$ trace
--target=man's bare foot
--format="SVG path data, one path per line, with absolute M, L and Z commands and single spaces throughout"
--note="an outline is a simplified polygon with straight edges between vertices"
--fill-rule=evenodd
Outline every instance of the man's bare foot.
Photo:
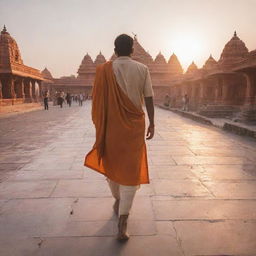
M 129 238 L 129 234 L 127 232 L 127 224 L 128 216 L 130 215 L 120 215 L 119 219 L 118 228 L 118 233 L 117 240 L 121 242 L 127 241 Z
M 120 200 L 116 199 L 114 204 L 113 207 L 114 212 L 118 217 L 119 211 L 119 201 Z

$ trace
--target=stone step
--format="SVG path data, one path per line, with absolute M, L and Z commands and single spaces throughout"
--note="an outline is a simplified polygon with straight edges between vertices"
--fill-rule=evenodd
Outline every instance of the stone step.
M 208 105 L 204 108 L 207 110 L 214 110 L 219 111 L 217 110 L 226 111 L 239 111 L 240 109 L 240 107 L 231 105 L 218 105 L 210 104 L 212 105 Z
M 220 110 L 203 110 L 199 111 L 199 114 L 207 117 L 217 118 L 217 117 L 221 118 L 226 117 L 232 117 L 235 112 L 236 111 Z

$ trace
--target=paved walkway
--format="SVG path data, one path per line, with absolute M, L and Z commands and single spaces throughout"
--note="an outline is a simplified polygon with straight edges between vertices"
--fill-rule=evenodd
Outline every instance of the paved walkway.
M 116 228 L 116 218 L 112 211 L 113 200 L 104 178 L 95 172 L 83 167 L 83 157 L 90 148 L 94 140 L 94 132 L 90 117 L 90 102 L 81 108 L 77 106 L 60 108 L 55 107 L 47 111 L 36 111 L 0 120 L 0 143 L 1 147 L 0 164 L 0 256 L 26 256 L 30 255 L 59 256 L 123 256 L 234 255 L 256 255 L 256 142 L 251 139 L 240 137 L 181 117 L 171 112 L 160 109 L 156 109 L 156 137 L 148 143 L 151 184 L 142 186 L 136 197 L 129 224 L 131 239 L 125 244 L 120 244 L 115 240 Z

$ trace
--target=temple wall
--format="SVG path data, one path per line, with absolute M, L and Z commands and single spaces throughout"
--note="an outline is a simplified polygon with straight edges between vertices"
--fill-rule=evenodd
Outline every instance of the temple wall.
M 250 108 L 256 108 L 256 72 L 251 71 L 246 73 L 247 72 L 235 73 L 237 72 L 222 73 L 196 80 L 185 80 L 177 84 L 170 86 L 170 97 L 171 107 L 176 108 L 181 108 L 183 105 L 182 97 L 187 94 L 189 98 L 189 111 L 198 111 L 203 114 L 212 117 L 234 116 L 235 113 L 242 110 L 245 105 L 249 102 Z

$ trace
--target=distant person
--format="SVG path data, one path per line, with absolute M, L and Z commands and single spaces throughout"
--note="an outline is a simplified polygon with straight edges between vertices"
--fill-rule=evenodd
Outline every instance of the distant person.
M 133 51 L 133 40 L 129 35 L 122 34 L 115 39 L 115 52 L 118 57 L 114 62 L 110 61 L 97 67 L 92 97 L 92 119 L 96 129 L 96 141 L 93 148 L 85 158 L 85 166 L 93 169 L 106 176 L 115 202 L 113 207 L 114 211 L 119 217 L 118 224 L 118 232 L 117 239 L 124 242 L 130 238 L 127 232 L 127 222 L 130 210 L 132 206 L 136 191 L 139 189 L 140 185 L 149 183 L 147 156 L 145 141 L 145 117 L 142 106 L 144 98 L 149 120 L 149 126 L 147 130 L 147 139 L 152 139 L 154 135 L 154 116 L 153 93 L 150 75 L 148 68 L 143 64 L 133 60 L 130 57 Z
M 84 98 L 82 94 L 81 93 L 78 97 L 79 102 L 79 106 L 82 106 L 83 104 L 83 102 Z
M 183 100 L 183 105 L 184 103 L 183 108 L 184 111 L 189 111 L 189 98 L 187 94 L 185 94 Z
M 49 92 L 47 91 L 45 91 L 43 95 L 44 104 L 44 108 L 45 110 L 49 110 L 49 104 L 48 106 L 49 96 Z
M 53 97 L 53 106 L 59 105 L 59 93 L 56 91 Z
M 63 107 L 64 97 L 64 93 L 65 92 L 61 91 L 59 97 L 59 103 L 61 109 Z
M 71 95 L 69 94 L 71 93 L 67 93 L 66 98 L 67 103 L 69 106 L 70 107 L 71 107 L 72 99 Z
M 170 105 L 170 98 L 169 94 L 166 94 L 164 101 L 164 105 L 165 107 L 169 107 Z

